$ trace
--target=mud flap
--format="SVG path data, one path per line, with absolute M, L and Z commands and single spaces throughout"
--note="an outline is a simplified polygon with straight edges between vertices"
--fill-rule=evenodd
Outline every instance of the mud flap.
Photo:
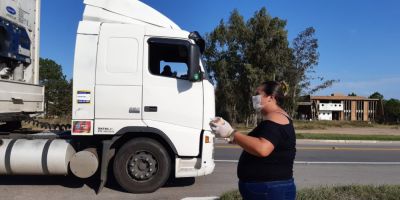
M 115 149 L 110 149 L 111 145 L 116 141 L 113 140 L 105 140 L 101 142 L 103 143 L 102 147 L 102 154 L 101 163 L 100 180 L 100 184 L 96 194 L 98 194 L 101 192 L 105 185 L 107 181 L 108 170 L 108 166 L 111 159 L 114 157 L 115 153 Z

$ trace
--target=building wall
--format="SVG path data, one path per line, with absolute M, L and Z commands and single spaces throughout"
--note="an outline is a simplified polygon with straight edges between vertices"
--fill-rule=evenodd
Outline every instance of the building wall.
M 325 120 L 364 121 L 375 121 L 378 105 L 377 107 L 378 99 L 369 99 L 364 97 L 334 96 L 314 96 L 309 98 L 311 102 L 310 107 L 310 111 L 307 113 L 311 113 L 312 119 Z
M 318 118 L 320 120 L 332 120 L 332 111 L 320 111 Z
M 351 101 L 351 121 L 356 121 L 356 101 Z
M 363 116 L 364 114 L 363 118 L 363 121 L 369 121 L 368 114 L 369 110 L 369 106 L 368 101 L 364 101 L 363 104 L 364 102 L 364 109 Z

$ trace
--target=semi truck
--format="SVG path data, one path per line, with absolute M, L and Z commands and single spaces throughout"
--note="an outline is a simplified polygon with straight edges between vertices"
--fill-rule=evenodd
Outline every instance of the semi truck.
M 213 157 L 214 136 L 209 127 L 208 120 L 215 116 L 215 104 L 214 89 L 201 58 L 205 48 L 205 42 L 197 31 L 191 32 L 183 30 L 167 17 L 149 6 L 137 0 L 84 0 L 84 13 L 77 29 L 73 74 L 73 88 L 72 127 L 70 131 L 29 134 L 17 133 L 0 134 L 0 175 L 65 175 L 72 174 L 80 178 L 97 178 L 100 192 L 111 173 L 119 185 L 128 192 L 137 193 L 153 192 L 164 185 L 168 179 L 203 176 L 213 172 L 215 165 Z M 31 66 L 34 76 L 38 75 L 37 51 L 39 42 L 39 25 L 40 0 L 1 0 L 0 18 L 6 25 L 26 29 L 27 33 L 37 37 L 30 37 L 30 57 L 23 44 L 19 44 L 25 56 L 4 56 L 0 58 L 11 63 L 19 63 L 26 70 Z M 7 17 L 18 11 L 23 6 L 35 8 L 35 28 L 30 31 L 29 27 Z M 32 95 L 36 91 L 36 99 L 40 109 L 31 112 L 39 112 L 43 105 L 43 88 L 33 81 L 30 85 Z M 4 80 L 8 83 L 29 85 L 15 80 Z M 10 52 L 1 55 L 9 55 L 13 49 L 3 49 Z M 23 99 L 19 102 L 22 106 L 27 102 Z M 25 57 L 25 62 L 18 57 Z

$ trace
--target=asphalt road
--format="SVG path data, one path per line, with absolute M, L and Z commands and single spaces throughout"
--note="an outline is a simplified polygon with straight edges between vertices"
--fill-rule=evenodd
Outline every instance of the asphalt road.
M 348 144 L 334 143 L 316 142 L 300 141 L 297 144 L 296 162 L 301 162 L 400 162 L 400 143 L 364 143 L 362 144 L 358 143 Z M 238 160 L 242 151 L 240 147 L 236 145 L 226 144 L 216 144 L 215 159 L 218 160 Z
M 162 188 L 151 194 L 130 194 L 123 191 L 111 180 L 100 194 L 96 195 L 94 189 L 96 185 L 94 180 L 81 180 L 70 177 L 48 177 L 22 176 L 18 177 L 0 176 L 0 199 L 28 200 L 33 199 L 105 199 L 160 200 L 174 200 L 192 197 L 218 196 L 227 191 L 237 189 L 236 162 L 242 150 L 236 146 L 224 144 L 216 144 L 215 158 L 217 166 L 213 174 L 208 176 L 189 179 L 181 179 Z M 298 142 L 298 150 L 294 172 L 297 187 L 301 188 L 325 185 L 368 184 L 400 184 L 400 145 L 396 144 L 339 144 Z

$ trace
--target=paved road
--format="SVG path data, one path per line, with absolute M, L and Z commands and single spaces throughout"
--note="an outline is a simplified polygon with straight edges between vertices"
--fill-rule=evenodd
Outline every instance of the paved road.
M 236 167 L 237 163 L 226 161 L 217 162 L 217 166 L 213 174 L 205 177 L 199 177 L 195 179 L 182 179 L 173 184 L 170 184 L 154 193 L 150 194 L 129 194 L 124 192 L 113 182 L 109 183 L 102 193 L 96 195 L 93 189 L 95 185 L 93 180 L 80 180 L 69 177 L 36 177 L 32 176 L 12 177 L 8 177 L 0 176 L 0 199 L 30 200 L 31 199 L 105 199 L 159 200 L 157 199 L 174 200 L 181 199 L 187 197 L 214 196 L 218 196 L 227 191 L 237 189 Z M 295 166 L 295 177 L 298 188 L 325 185 L 351 184 L 355 183 L 364 184 L 400 184 L 400 167 L 399 163 L 400 145 L 396 144 L 377 144 L 345 145 L 322 143 L 314 144 L 302 143 L 298 143 L 298 152 L 297 161 L 309 161 L 314 163 L 303 164 L 298 162 Z M 216 144 L 217 148 L 215 154 L 217 160 L 234 160 L 238 158 L 241 150 L 235 146 L 222 144 Z M 314 164 L 318 161 L 325 161 L 338 162 L 336 161 L 378 162 L 383 165 L 359 164 L 345 164 L 341 163 L 333 164 Z M 397 162 L 391 164 L 388 162 Z
M 361 144 L 357 143 L 351 144 L 316 142 L 299 141 L 297 144 L 297 148 L 296 161 L 301 162 L 377 162 L 400 162 L 400 143 L 371 143 Z M 242 150 L 239 146 L 227 144 L 216 144 L 215 160 L 238 160 Z

